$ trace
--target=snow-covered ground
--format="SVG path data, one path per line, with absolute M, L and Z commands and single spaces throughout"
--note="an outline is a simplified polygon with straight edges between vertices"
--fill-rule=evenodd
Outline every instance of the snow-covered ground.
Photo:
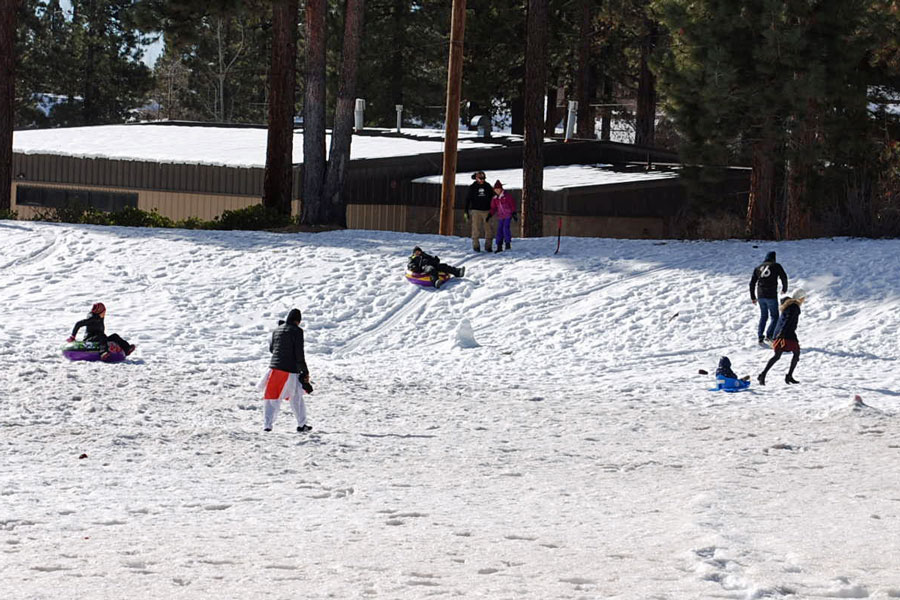
M 89 227 L 2 221 L 0 231 L 0 598 L 126 598 L 488 598 L 493 599 L 900 598 L 899 241 L 817 240 L 776 244 L 626 241 L 566 237 L 557 256 L 554 238 L 514 240 L 511 253 L 472 255 L 466 239 L 366 231 L 292 235 Z M 804 353 L 796 374 L 802 385 L 784 385 L 787 357 L 774 368 L 767 385 L 734 395 L 707 391 L 719 355 L 730 356 L 739 374 L 757 374 L 771 353 L 755 346 L 756 308 L 749 303 L 748 278 L 767 250 L 775 250 L 792 279 L 811 291 L 798 327 Z M 307 398 L 312 434 L 296 434 L 287 406 L 270 434 L 263 432 L 256 384 L 266 368 L 268 332 L 292 305 L 302 308 L 315 394 Z M 68 363 L 58 354 L 61 343 L 95 300 L 108 306 L 107 327 L 139 345 L 125 364 Z M 401 277 L 407 254 L 416 243 L 469 270 L 439 290 L 416 289 Z M 856 393 L 868 406 L 851 406 Z

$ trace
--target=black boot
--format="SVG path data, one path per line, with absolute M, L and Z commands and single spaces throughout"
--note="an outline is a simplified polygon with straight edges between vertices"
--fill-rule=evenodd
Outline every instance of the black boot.
M 496 248 L 494 252 L 497 253 L 499 253 L 503 251 L 502 243 L 498 243 Z
M 505 248 L 506 250 L 510 250 L 511 248 L 510 241 L 506 241 L 505 244 Z
M 765 372 L 758 374 L 757 379 L 759 385 L 764 386 L 765 384 L 766 373 Z
M 785 383 L 790 384 L 799 384 L 800 382 L 796 380 L 795 380 L 791 374 L 787 374 L 785 377 Z

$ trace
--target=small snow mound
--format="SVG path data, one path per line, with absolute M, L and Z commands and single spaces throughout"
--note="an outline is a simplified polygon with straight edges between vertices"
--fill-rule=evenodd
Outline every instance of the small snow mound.
M 480 345 L 475 339 L 473 329 L 469 320 L 467 319 L 462 319 L 457 328 L 455 335 L 455 344 L 457 347 L 467 349 L 480 347 Z
M 860 395 L 855 395 L 851 403 L 851 409 L 853 412 L 871 414 L 881 414 L 883 411 L 866 404 Z

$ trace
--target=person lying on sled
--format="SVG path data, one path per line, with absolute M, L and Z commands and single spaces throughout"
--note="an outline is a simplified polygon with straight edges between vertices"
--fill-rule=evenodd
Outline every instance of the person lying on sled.
M 463 277 L 465 272 L 465 267 L 457 268 L 440 262 L 439 257 L 430 255 L 424 252 L 420 247 L 416 246 L 413 250 L 408 260 L 407 269 L 411 272 L 417 274 L 423 274 L 429 276 L 435 288 L 440 287 L 441 283 L 439 276 L 440 273 L 448 273 L 456 277 Z

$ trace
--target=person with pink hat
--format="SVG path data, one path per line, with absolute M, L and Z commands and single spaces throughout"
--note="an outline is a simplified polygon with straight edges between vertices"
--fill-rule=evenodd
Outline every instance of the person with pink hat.
M 86 332 L 84 342 L 97 342 L 101 348 L 100 360 L 107 360 L 110 356 L 110 352 L 115 350 L 110 350 L 110 342 L 119 347 L 127 357 L 135 350 L 136 346 L 129 343 L 116 333 L 106 335 L 104 322 L 106 311 L 105 305 L 101 302 L 93 303 L 89 317 L 76 323 L 70 336 L 66 342 L 74 342 L 79 330 L 84 327 Z
M 497 180 L 493 185 L 494 194 L 489 212 L 488 220 L 495 216 L 497 217 L 496 232 L 496 248 L 495 252 L 500 253 L 503 249 L 504 241 L 506 250 L 511 250 L 511 222 L 513 219 L 517 220 L 517 215 L 516 202 L 512 195 L 504 190 L 501 181 Z

